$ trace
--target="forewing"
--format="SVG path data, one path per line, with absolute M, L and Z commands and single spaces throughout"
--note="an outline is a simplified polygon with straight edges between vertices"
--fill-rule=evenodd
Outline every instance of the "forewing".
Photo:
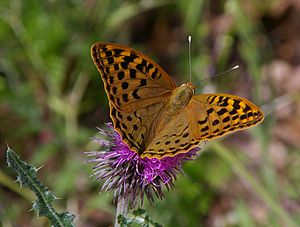
M 109 101 L 110 109 L 110 114 L 115 128 L 120 134 L 124 142 L 133 150 L 140 154 L 145 148 L 146 141 L 149 140 L 149 131 L 152 123 L 156 115 L 165 101 L 170 95 L 176 86 L 172 80 L 160 66 L 144 55 L 128 47 L 110 43 L 103 43 L 99 42 L 94 44 L 91 48 L 91 55 L 96 66 L 101 75 Z
M 97 42 L 91 48 L 91 53 L 93 60 L 99 71 L 103 80 L 104 84 L 110 103 L 116 107 L 120 111 L 129 113 L 155 103 L 159 102 L 164 98 L 170 95 L 176 86 L 173 81 L 163 69 L 157 64 L 146 56 L 128 47 L 110 43 L 105 43 Z

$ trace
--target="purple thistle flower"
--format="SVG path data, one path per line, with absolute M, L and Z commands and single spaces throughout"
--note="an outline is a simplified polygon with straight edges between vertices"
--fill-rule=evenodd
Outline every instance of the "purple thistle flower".
M 97 164 L 93 169 L 96 180 L 104 179 L 105 181 L 100 191 L 114 191 L 114 200 L 119 201 L 122 197 L 126 200 L 130 207 L 134 207 L 139 199 L 142 206 L 143 201 L 145 195 L 151 204 L 154 202 L 154 195 L 161 199 L 164 197 L 163 188 L 172 189 L 178 173 L 183 172 L 181 167 L 184 161 L 195 159 L 200 148 L 193 148 L 188 152 L 183 154 L 179 154 L 173 157 L 166 157 L 161 159 L 153 158 L 142 158 L 135 152 L 129 149 L 128 145 L 123 142 L 120 136 L 113 128 L 112 123 L 107 123 L 107 129 L 98 129 L 101 136 L 107 138 L 95 138 L 94 140 L 102 147 L 102 151 L 96 151 L 86 152 L 91 159 L 87 162 L 94 162 Z

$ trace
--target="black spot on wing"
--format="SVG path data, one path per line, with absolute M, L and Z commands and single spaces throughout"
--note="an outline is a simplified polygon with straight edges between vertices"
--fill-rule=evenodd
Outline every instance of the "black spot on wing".
M 127 130 L 127 128 L 126 124 L 122 123 L 122 127 L 126 130 Z
M 221 121 L 224 123 L 225 123 L 229 121 L 230 121 L 230 117 L 228 116 L 227 116 Z
M 240 101 L 236 100 L 235 99 L 233 105 L 234 109 L 240 109 Z
M 137 93 L 139 89 L 135 89 L 132 93 L 132 97 L 136 99 L 141 99 L 141 98 Z
M 200 130 L 202 131 L 200 132 L 205 132 L 206 131 L 210 129 L 208 128 L 210 127 L 206 126 Z
M 124 102 L 128 102 L 129 101 L 128 96 L 128 94 L 124 93 L 123 95 L 122 93 L 122 98 Z
M 231 115 L 233 115 L 237 114 L 237 113 L 236 109 L 234 109 L 228 113 Z
M 203 120 L 198 120 L 198 124 L 203 125 L 201 124 L 206 124 L 208 119 L 208 117 L 207 117 Z
M 154 71 L 151 75 L 151 78 L 154 79 L 156 79 L 158 71 L 158 70 L 156 67 Z
M 213 96 L 209 102 L 209 104 L 212 104 L 216 98 L 218 96 Z M 209 100 L 209 97 L 208 98 Z
M 184 139 L 185 138 L 189 136 L 189 133 L 184 133 L 186 134 L 183 134 Z
M 117 87 L 113 87 L 112 90 L 113 94 L 117 94 Z
M 107 57 L 108 64 L 113 64 L 114 62 L 114 58 L 113 57 L 109 57 L 108 59 Z
M 248 115 L 244 114 L 240 116 L 241 121 L 242 120 L 247 118 L 247 116 Z
M 117 76 L 119 80 L 120 80 L 124 79 L 125 75 L 123 71 L 119 71 L 121 72 L 118 72 Z
M 247 113 L 248 117 L 249 117 L 253 116 L 253 112 L 249 112 Z
M 211 133 L 215 134 L 219 132 L 221 130 L 217 129 L 215 130 Z
M 115 57 L 116 56 L 120 56 L 121 55 L 123 51 L 120 49 L 113 49 Z
M 131 79 L 135 79 L 136 77 L 136 75 L 137 71 L 133 69 L 130 69 L 130 70 L 129 74 Z
M 246 104 L 244 109 L 243 110 L 244 113 L 246 113 L 251 110 L 250 106 Z
M 225 130 L 227 129 L 230 128 L 230 125 L 228 125 L 222 128 Z
M 128 69 L 129 62 L 121 62 L 121 67 L 124 69 Z
M 218 124 L 219 124 L 220 121 L 217 119 L 213 121 L 212 124 L 214 126 Z
M 148 72 L 154 67 L 153 64 L 149 63 L 147 67 L 147 72 Z
M 140 81 L 140 85 L 139 83 L 138 87 L 142 87 L 147 85 L 147 80 L 145 79 L 141 79 Z
M 211 108 L 207 110 L 207 114 L 209 115 L 210 114 L 214 111 L 213 108 Z
M 117 71 L 119 70 L 119 65 L 118 64 L 114 64 L 114 70 Z
M 122 84 L 121 85 L 123 90 L 127 89 L 129 85 L 129 83 L 127 82 L 122 82 Z
M 234 115 L 232 118 L 232 120 L 235 120 L 239 118 L 239 116 L 238 115 Z
M 166 141 L 165 144 L 166 145 L 170 144 L 171 142 L 170 141 Z
M 226 113 L 228 111 L 224 108 L 220 109 L 222 110 L 217 111 L 217 114 L 220 116 Z

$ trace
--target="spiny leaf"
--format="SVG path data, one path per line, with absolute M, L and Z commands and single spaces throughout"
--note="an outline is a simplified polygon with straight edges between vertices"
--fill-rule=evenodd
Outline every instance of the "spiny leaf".
M 6 155 L 7 155 L 7 162 L 8 166 L 16 171 L 18 175 L 17 180 L 21 186 L 25 186 L 31 189 L 35 194 L 37 198 L 32 207 L 32 209 L 36 212 L 38 216 L 43 216 L 47 217 L 50 221 L 52 226 L 74 226 L 73 223 L 75 216 L 69 212 L 57 213 L 54 209 L 51 204 L 56 198 L 54 194 L 44 185 L 37 179 L 37 169 L 34 167 L 21 160 L 17 154 L 12 150 L 8 147 Z

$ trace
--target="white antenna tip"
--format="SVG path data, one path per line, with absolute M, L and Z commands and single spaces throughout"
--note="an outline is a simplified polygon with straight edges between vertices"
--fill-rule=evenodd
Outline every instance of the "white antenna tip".
M 233 67 L 232 70 L 238 69 L 239 67 L 239 65 L 237 65 Z
M 191 36 L 188 36 L 188 42 L 191 42 L 192 38 Z

